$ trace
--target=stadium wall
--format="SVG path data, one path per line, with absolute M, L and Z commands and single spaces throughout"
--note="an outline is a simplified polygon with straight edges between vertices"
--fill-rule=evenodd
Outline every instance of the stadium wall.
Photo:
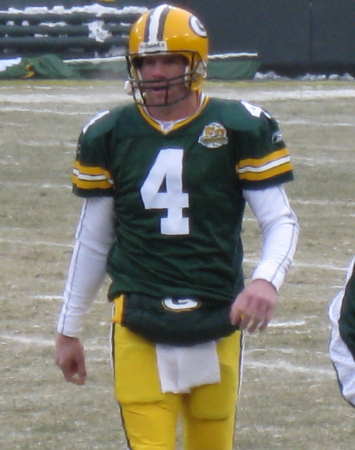
M 354 74 L 355 68 L 355 0 L 349 0 L 232 0 L 182 0 L 169 2 L 177 6 L 187 7 L 201 17 L 209 32 L 211 43 L 211 53 L 236 52 L 258 52 L 262 70 L 274 70 L 279 72 L 292 73 L 311 71 L 347 71 Z M 160 1 L 140 0 L 95 0 L 2 0 L 0 9 L 17 8 L 22 9 L 29 6 L 46 6 L 50 8 L 60 4 L 66 8 L 96 4 L 109 7 L 138 6 L 153 7 Z

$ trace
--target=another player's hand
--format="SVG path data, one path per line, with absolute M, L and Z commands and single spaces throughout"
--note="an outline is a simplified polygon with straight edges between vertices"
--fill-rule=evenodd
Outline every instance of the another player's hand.
M 58 333 L 56 341 L 56 348 L 54 356 L 55 362 L 60 368 L 62 370 L 65 380 L 78 385 L 82 385 L 85 383 L 87 374 L 86 370 L 84 352 L 83 346 L 78 338 L 69 337 Z
M 276 306 L 277 298 L 277 292 L 274 286 L 268 281 L 260 279 L 256 279 L 251 282 L 236 298 L 232 305 L 230 313 L 230 318 L 233 325 L 239 325 L 240 330 L 247 330 L 252 333 L 258 328 L 261 331 L 265 329 L 270 321 Z

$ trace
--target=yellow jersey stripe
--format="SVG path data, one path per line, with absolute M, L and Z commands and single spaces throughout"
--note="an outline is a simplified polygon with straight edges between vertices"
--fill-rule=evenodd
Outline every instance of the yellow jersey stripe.
M 265 180 L 292 171 L 292 166 L 287 148 L 283 148 L 272 153 L 262 158 L 249 158 L 240 161 L 236 167 L 236 171 L 240 180 L 257 181 Z
M 277 162 L 278 160 L 282 160 L 285 158 L 291 159 L 287 148 L 283 148 L 272 153 L 262 158 L 251 158 L 245 159 L 240 161 L 237 167 L 238 173 L 247 169 L 250 170 L 256 170 L 265 166 L 272 162 Z
M 250 171 L 242 173 L 239 173 L 239 179 L 242 180 L 255 181 L 259 181 L 273 178 L 273 177 L 281 175 L 288 172 L 292 172 L 292 166 L 290 162 L 286 162 L 286 163 L 272 167 L 267 170 L 261 171 Z
M 113 181 L 109 172 L 101 167 L 95 167 L 85 166 L 81 165 L 79 161 L 75 161 L 73 169 L 72 181 L 75 186 L 79 188 L 88 190 L 93 189 L 112 189 L 113 185 Z

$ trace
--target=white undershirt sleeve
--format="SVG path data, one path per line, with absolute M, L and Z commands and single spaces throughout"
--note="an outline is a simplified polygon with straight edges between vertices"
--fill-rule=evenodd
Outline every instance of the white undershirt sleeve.
M 299 231 L 299 226 L 297 218 L 290 206 L 286 193 L 282 185 L 261 190 L 244 190 L 243 195 L 250 207 L 257 220 L 262 233 L 263 241 L 262 251 L 260 259 L 253 272 L 252 279 L 264 279 L 271 282 L 278 291 L 283 282 L 288 269 L 293 259 L 298 239 Z
M 64 301 L 57 324 L 57 332 L 72 337 L 78 337 L 81 331 L 84 316 L 89 310 L 96 295 L 106 276 L 106 262 L 108 252 L 114 241 L 114 227 L 115 223 L 113 211 L 113 200 L 110 196 L 86 199 L 83 204 L 75 238 L 75 243 L 69 268 L 69 272 L 64 291 Z

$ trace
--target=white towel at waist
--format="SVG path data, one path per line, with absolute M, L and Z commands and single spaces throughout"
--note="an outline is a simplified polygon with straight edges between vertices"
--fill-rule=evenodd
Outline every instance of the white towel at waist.
M 160 344 L 156 344 L 156 349 L 158 369 L 162 391 L 164 393 L 168 392 L 177 393 L 185 393 L 190 392 L 191 388 L 206 384 L 212 384 L 221 382 L 216 340 L 215 341 L 199 344 L 189 347 L 178 347 Z

